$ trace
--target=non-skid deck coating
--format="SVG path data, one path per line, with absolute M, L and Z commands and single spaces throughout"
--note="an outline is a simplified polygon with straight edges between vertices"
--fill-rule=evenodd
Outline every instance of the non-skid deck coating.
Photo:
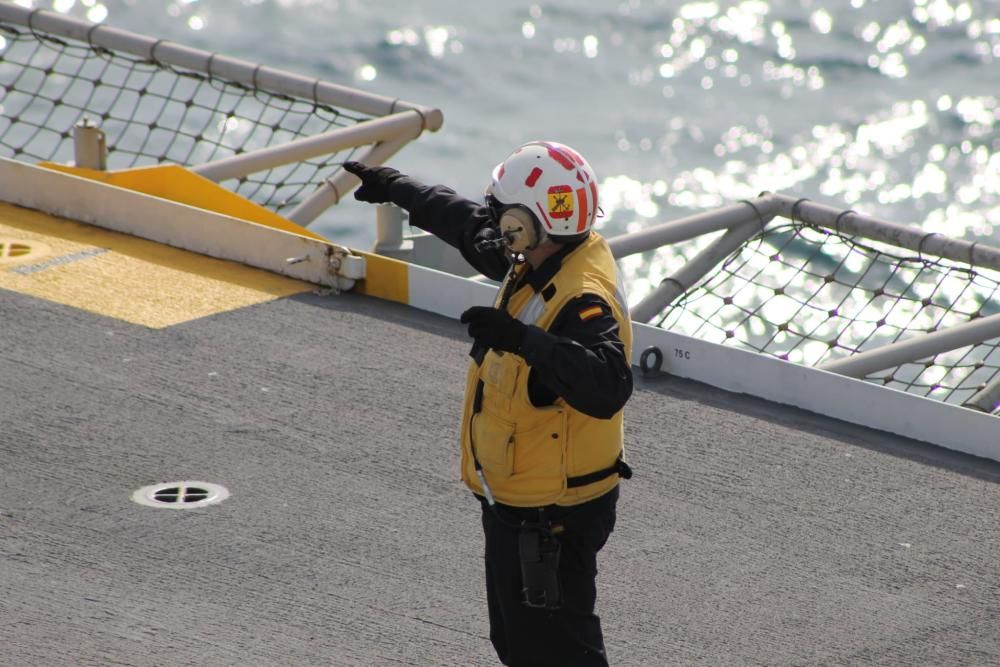
M 313 289 L 308 284 L 239 264 L 215 259 L 93 226 L 60 219 L 8 204 L 0 203 L 0 288 L 17 291 L 149 327 L 164 327 L 230 309 L 237 308 Z
M 457 479 L 456 437 L 468 342 L 458 322 L 365 297 L 301 294 L 154 330 L 0 288 L 0 665 L 495 665 L 487 634 L 478 507 Z M 637 477 L 624 484 L 618 526 L 600 560 L 600 608 L 612 665 L 984 665 L 1000 663 L 999 466 L 684 380 L 642 380 L 627 409 L 628 453 Z M 135 489 L 155 482 L 194 479 L 223 484 L 233 495 L 221 504 L 198 510 L 170 511 L 139 506 L 128 498 Z

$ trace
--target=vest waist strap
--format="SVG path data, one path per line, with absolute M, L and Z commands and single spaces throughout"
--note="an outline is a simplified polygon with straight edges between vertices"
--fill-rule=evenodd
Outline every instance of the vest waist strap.
M 572 488 L 584 486 L 600 481 L 612 475 L 617 474 L 624 479 L 630 479 L 633 474 L 632 470 L 628 464 L 622 459 L 618 458 L 613 465 L 607 468 L 583 475 L 571 477 L 567 477 L 567 487 Z

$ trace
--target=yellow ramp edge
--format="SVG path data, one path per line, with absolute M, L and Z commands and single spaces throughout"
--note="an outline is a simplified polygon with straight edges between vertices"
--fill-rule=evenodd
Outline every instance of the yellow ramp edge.
M 41 161 L 38 166 L 101 182 L 118 187 L 181 203 L 319 240 L 329 240 L 181 166 L 167 164 L 113 171 L 102 171 Z
M 236 263 L 213 258 L 97 227 L 66 220 L 0 202 L 0 287 L 102 315 L 153 328 L 161 328 L 315 289 L 312 284 Z

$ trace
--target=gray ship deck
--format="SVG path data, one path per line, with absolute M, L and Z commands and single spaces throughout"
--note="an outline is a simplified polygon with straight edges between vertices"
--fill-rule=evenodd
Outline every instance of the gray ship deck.
M 468 342 L 456 321 L 371 297 L 302 293 L 161 328 L 147 328 L 0 288 L 0 662 L 7 665 L 160 664 L 307 665 L 495 665 L 487 635 L 477 505 L 457 479 L 456 433 Z M 998 583 L 1000 465 L 679 378 L 641 379 L 627 410 L 627 448 L 637 476 L 624 484 L 617 529 L 601 558 L 599 608 L 613 665 L 980 665 L 1000 663 Z M 233 494 L 218 506 L 178 511 L 143 507 L 129 500 L 133 490 L 148 484 L 185 478 L 220 483 Z

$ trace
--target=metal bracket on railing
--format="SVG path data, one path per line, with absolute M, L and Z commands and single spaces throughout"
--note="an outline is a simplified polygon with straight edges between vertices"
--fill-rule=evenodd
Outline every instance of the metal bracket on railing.
M 367 265 L 364 258 L 353 254 L 348 248 L 332 244 L 326 246 L 325 252 L 318 259 L 324 263 L 326 271 L 329 277 L 324 283 L 329 291 L 338 293 L 352 289 L 357 280 L 365 278 Z M 287 258 L 285 261 L 288 266 L 299 264 L 313 260 L 314 256 L 310 254 Z
M 327 258 L 328 272 L 335 278 L 336 290 L 348 290 L 352 289 L 356 281 L 365 277 L 366 273 L 366 263 L 364 258 L 352 254 L 350 250 L 341 246 L 329 245 L 327 251 Z

